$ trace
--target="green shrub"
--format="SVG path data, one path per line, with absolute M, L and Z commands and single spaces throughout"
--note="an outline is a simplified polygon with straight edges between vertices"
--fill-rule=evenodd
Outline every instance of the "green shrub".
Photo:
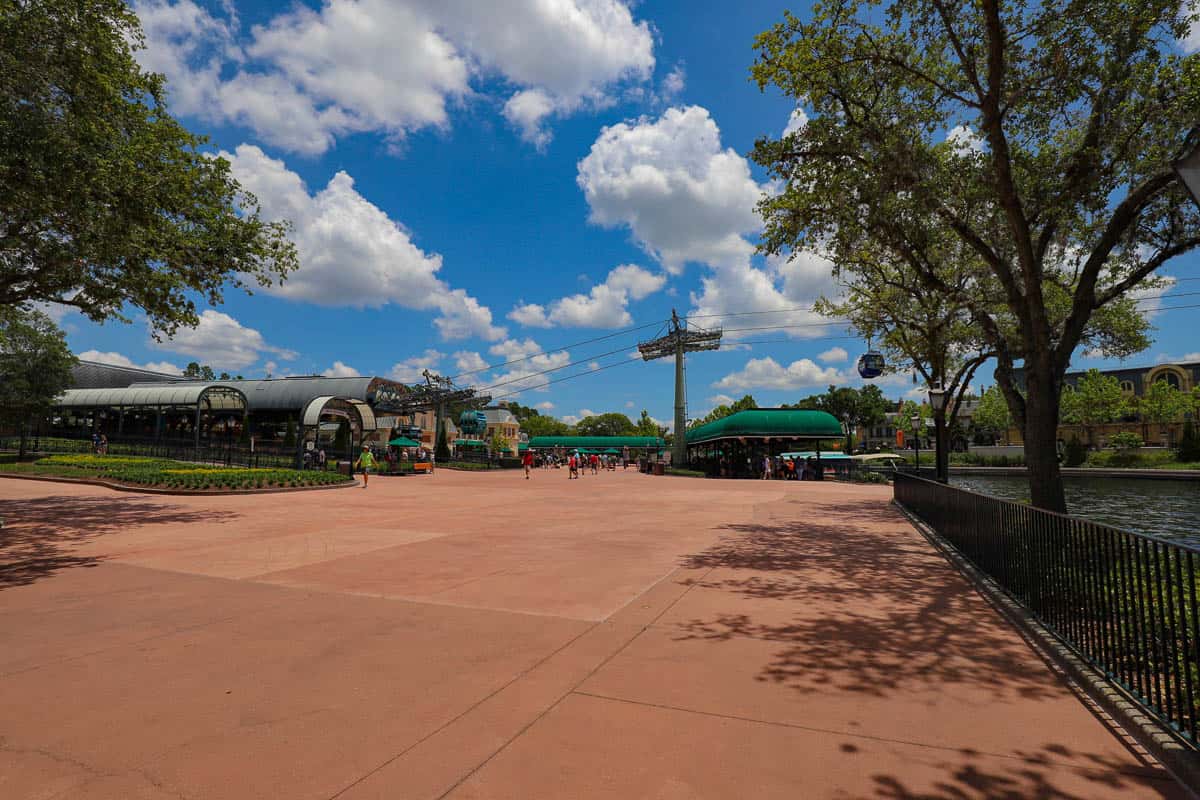
M 702 471 L 668 467 L 664 469 L 664 474 L 683 477 L 697 477 L 701 478 L 706 477 L 705 473 Z
M 329 472 L 268 468 L 249 469 L 233 467 L 216 467 L 156 458 L 82 455 L 47 456 L 32 463 L 5 465 L 5 471 L 63 477 L 101 478 L 127 484 L 191 490 L 268 488 L 278 486 L 306 486 L 327 485 L 348 482 L 349 478 Z
M 1082 466 L 1087 459 L 1087 452 L 1085 447 L 1076 435 L 1072 435 L 1065 448 L 1063 460 L 1063 465 L 1069 467 L 1077 467 Z
M 1197 433 L 1189 414 L 1185 421 L 1179 446 L 1177 453 L 1177 457 L 1180 462 L 1193 462 L 1200 461 L 1200 437 Z
M 1108 444 L 1109 448 L 1121 451 L 1135 450 L 1141 448 L 1144 444 L 1141 436 L 1135 432 L 1123 431 L 1111 436 Z

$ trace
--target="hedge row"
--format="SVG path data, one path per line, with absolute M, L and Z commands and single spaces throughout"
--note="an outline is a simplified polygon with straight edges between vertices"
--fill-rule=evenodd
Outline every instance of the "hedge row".
M 351 479 L 336 473 L 272 468 L 247 469 L 241 468 L 211 467 L 164 459 L 115 456 L 78 455 L 47 456 L 29 464 L 16 464 L 6 467 L 6 471 L 61 477 L 82 477 L 99 478 L 130 485 L 187 490 L 241 490 L 328 485 L 348 483 Z

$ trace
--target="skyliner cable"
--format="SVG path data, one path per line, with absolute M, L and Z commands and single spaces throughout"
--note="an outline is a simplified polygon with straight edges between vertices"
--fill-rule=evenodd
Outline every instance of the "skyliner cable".
M 766 310 L 732 312 L 696 315 L 689 315 L 683 319 L 729 318 L 733 317 L 802 312 L 812 312 L 816 309 L 812 306 L 796 306 L 786 308 Z M 1157 299 L 1200 295 L 1200 291 L 1174 293 L 1168 291 L 1159 294 L 1133 298 L 1138 302 Z M 1200 278 L 1181 278 L 1176 281 L 1189 281 L 1200 280 Z M 826 324 L 824 323 L 811 323 L 815 324 Z
M 530 378 L 552 373 L 584 363 L 628 351 L 628 346 L 589 356 L 554 367 L 510 379 L 484 387 L 476 387 L 478 392 L 522 382 Z M 633 359 L 625 359 L 608 365 L 507 392 L 493 399 L 512 396 L 531 389 L 541 388 L 570 379 L 582 377 L 626 363 L 638 363 Z M 851 335 L 837 336 L 734 341 L 733 344 L 782 344 L 824 341 L 859 341 L 861 337 Z M 849 324 L 842 321 L 830 321 L 790 325 L 773 325 L 726 329 L 725 332 L 764 330 L 784 330 L 806 327 L 818 327 Z M 587 343 L 604 340 L 662 324 L 656 321 L 559 348 L 561 350 Z M 1170 311 L 1200 308 L 1200 303 L 1144 308 L 1138 310 L 1156 313 Z M 547 352 L 543 351 L 520 359 L 516 359 L 486 368 L 462 373 L 468 375 L 524 361 Z M 1170 295 L 1163 295 L 1138 299 L 1138 302 L 1166 297 L 1179 297 L 1200 294 L 1200 291 Z M 741 312 L 745 314 L 762 312 Z
M 465 371 L 452 376 L 452 379 L 496 369 L 505 366 L 529 360 L 539 355 L 544 355 L 550 352 L 566 350 L 572 348 L 625 335 L 648 328 L 663 325 L 662 320 L 648 323 L 623 329 L 612 333 L 569 344 L 554 347 L 549 350 L 543 349 L 519 358 L 483 367 L 478 369 Z
M 626 359 L 583 372 L 561 377 L 530 386 L 514 390 L 498 396 L 494 396 L 493 400 L 504 399 L 502 398 L 518 395 L 525 391 L 541 388 L 557 383 L 594 374 L 601 371 L 624 365 L 636 364 L 641 362 L 631 359 Z

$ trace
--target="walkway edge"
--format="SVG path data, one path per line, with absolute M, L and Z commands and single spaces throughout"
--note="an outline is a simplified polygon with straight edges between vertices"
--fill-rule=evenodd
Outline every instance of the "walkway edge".
M 1200 756 L 1145 712 L 1102 674 L 1066 647 L 1029 612 L 1006 594 L 992 578 L 981 571 L 943 539 L 921 519 L 893 500 L 893 504 L 910 522 L 951 564 L 956 570 L 970 581 L 983 598 L 1020 632 L 1033 649 L 1071 680 L 1077 689 L 1111 717 L 1113 721 L 1159 762 L 1168 773 L 1195 798 L 1200 799 Z
M 343 483 L 296 487 L 282 487 L 241 490 L 174 490 L 151 487 L 141 487 L 96 479 L 91 479 L 36 475 L 25 475 L 0 472 L 0 479 L 9 478 L 13 479 L 97 486 L 117 491 L 143 494 L 181 496 L 217 496 L 265 494 L 345 488 L 359 485 L 356 480 Z

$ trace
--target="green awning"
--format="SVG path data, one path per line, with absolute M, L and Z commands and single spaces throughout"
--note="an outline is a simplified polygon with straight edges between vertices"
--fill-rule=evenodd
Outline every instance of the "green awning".
M 835 417 L 825 411 L 788 409 L 758 409 L 739 412 L 689 430 L 686 435 L 687 444 L 693 445 L 716 440 L 735 438 L 760 439 L 837 439 L 844 436 L 841 424 Z
M 452 443 L 456 446 L 463 447 L 485 447 L 487 443 L 482 440 L 461 439 L 457 439 Z
M 636 448 L 660 448 L 665 445 L 664 440 L 658 437 L 640 436 L 538 436 L 530 438 L 529 446 L 544 449 L 553 448 L 579 449 L 584 448 L 597 448 L 602 450 L 608 448 L 620 449 L 625 447 Z
M 387 442 L 390 446 L 403 447 L 420 447 L 421 443 L 405 437 L 398 437 Z
M 525 442 L 518 443 L 518 452 L 528 451 L 529 447 L 529 444 Z

